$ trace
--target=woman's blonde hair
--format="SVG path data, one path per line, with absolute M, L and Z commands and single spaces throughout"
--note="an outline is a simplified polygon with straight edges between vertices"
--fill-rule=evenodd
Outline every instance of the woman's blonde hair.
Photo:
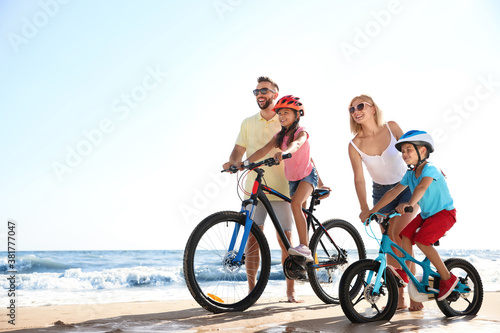
M 360 95 L 355 97 L 351 100 L 351 101 L 348 107 L 348 109 L 354 105 L 351 104 L 355 101 L 353 100 L 359 99 L 370 104 L 371 105 L 375 108 L 375 113 L 374 117 L 376 122 L 378 126 L 382 126 L 384 125 L 383 118 L 383 114 L 382 110 L 378 107 L 371 97 L 367 95 Z M 353 134 L 357 134 L 362 128 L 362 126 L 354 121 L 353 117 L 350 114 L 350 127 L 351 131 Z

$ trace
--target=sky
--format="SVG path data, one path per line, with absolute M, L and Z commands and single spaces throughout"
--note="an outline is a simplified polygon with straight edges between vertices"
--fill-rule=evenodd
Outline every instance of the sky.
M 498 195 L 491 195 L 500 185 L 496 172 L 495 126 L 500 120 L 500 4 L 490 1 L 284 1 L 203 0 L 193 1 L 108 1 L 27 0 L 0 2 L 0 222 L 0 244 L 7 249 L 8 220 L 16 223 L 16 246 L 18 251 L 183 249 L 193 228 L 205 217 L 217 211 L 241 209 L 236 189 L 236 176 L 219 173 L 235 144 L 241 121 L 259 111 L 253 94 L 258 76 L 271 76 L 280 86 L 280 96 L 291 94 L 301 97 L 307 111 L 300 123 L 309 130 L 313 157 L 324 183 L 332 188 L 332 194 L 317 209 L 318 219 L 342 218 L 356 225 L 368 247 L 375 247 L 358 218 L 359 210 L 347 148 L 351 137 L 347 107 L 354 95 L 369 94 L 384 112 L 384 119 L 396 121 L 404 131 L 415 129 L 429 131 L 437 145 L 431 160 L 446 173 L 459 220 L 441 243 L 443 247 L 461 249 L 500 249 L 497 235 L 500 230 L 494 207 Z M 272 246 L 276 247 L 274 232 L 269 222 L 265 232 Z

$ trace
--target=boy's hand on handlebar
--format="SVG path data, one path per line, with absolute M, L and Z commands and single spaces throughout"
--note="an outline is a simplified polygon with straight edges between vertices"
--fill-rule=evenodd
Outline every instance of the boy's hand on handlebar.
M 402 215 L 413 210 L 413 207 L 407 203 L 401 203 L 396 207 L 396 211 L 400 214 Z M 412 208 L 407 208 L 407 207 L 411 207 Z

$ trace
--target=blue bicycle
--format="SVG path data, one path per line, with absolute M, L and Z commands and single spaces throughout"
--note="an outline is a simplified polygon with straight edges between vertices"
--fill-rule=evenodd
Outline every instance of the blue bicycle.
M 416 260 L 390 239 L 387 233 L 391 218 L 401 215 L 395 212 L 386 214 L 374 213 L 365 223 L 367 229 L 371 219 L 381 224 L 383 231 L 381 242 L 375 236 L 371 236 L 378 241 L 380 246 L 379 254 L 376 259 L 366 259 L 358 261 L 347 268 L 340 281 L 339 294 L 342 310 L 351 322 L 358 323 L 364 323 L 391 319 L 396 311 L 398 302 L 398 287 L 404 286 L 403 281 L 395 277 L 391 270 L 387 269 L 386 254 L 395 258 L 409 277 L 409 296 L 416 301 L 435 299 L 439 308 L 447 317 L 477 314 L 482 304 L 483 298 L 483 286 L 480 276 L 474 266 L 466 260 L 459 258 L 451 258 L 444 261 L 448 270 L 458 277 L 459 282 L 452 293 L 443 301 L 437 301 L 440 277 L 435 269 L 431 267 L 430 259 L 426 258 L 422 261 Z M 406 261 L 410 261 L 421 267 L 422 271 L 421 279 L 414 276 L 406 265 Z M 363 280 L 363 287 L 353 297 L 353 291 L 359 290 L 356 285 Z M 401 256 L 396 255 L 393 249 L 399 250 L 402 254 Z M 407 207 L 407 211 L 413 211 L 412 207 Z M 383 217 L 378 222 L 378 216 Z

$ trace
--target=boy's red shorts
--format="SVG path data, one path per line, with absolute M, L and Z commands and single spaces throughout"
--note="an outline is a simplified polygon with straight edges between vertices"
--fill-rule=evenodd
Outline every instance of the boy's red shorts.
M 413 245 L 417 242 L 424 245 L 430 245 L 436 242 L 453 226 L 456 221 L 456 210 L 443 210 L 435 214 L 424 220 L 422 218 L 420 213 L 401 231 L 400 235 L 401 237 L 405 236 L 411 240 Z

